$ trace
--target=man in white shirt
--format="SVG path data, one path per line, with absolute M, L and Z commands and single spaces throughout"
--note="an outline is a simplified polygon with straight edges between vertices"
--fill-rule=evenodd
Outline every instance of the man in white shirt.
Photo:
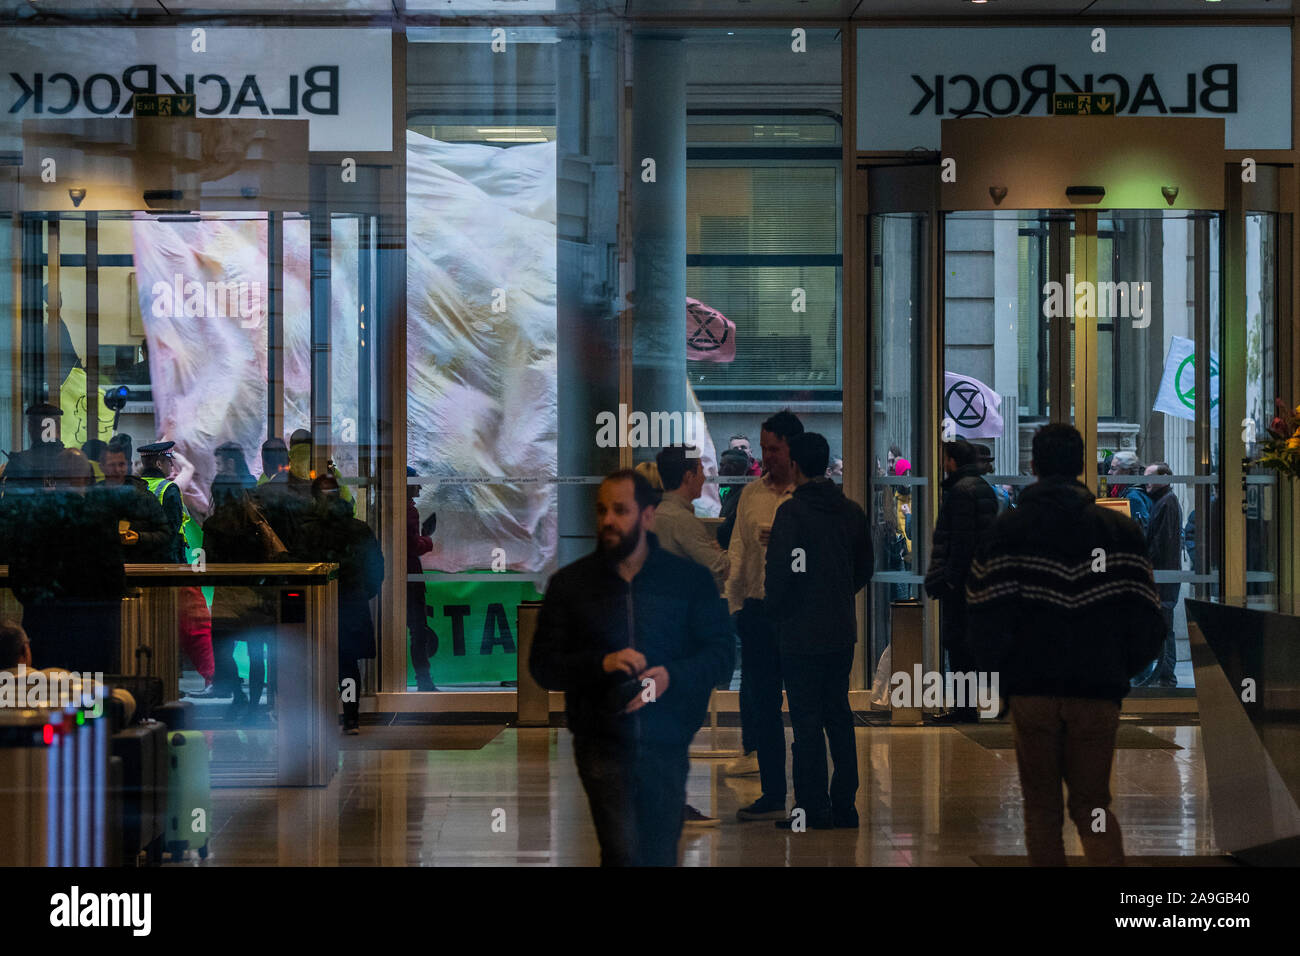
M 705 481 L 705 476 L 698 450 L 678 445 L 664 448 L 655 459 L 664 493 L 654 519 L 654 532 L 664 550 L 702 565 L 710 571 L 721 595 L 730 566 L 729 553 L 721 548 L 713 532 L 694 513 L 693 501 L 700 497 Z
M 741 494 L 729 548 L 730 572 L 726 582 L 726 596 L 741 642 L 741 683 L 740 702 L 744 756 L 728 765 L 728 774 L 749 773 L 756 759 L 763 795 L 754 803 L 737 811 L 740 820 L 783 819 L 786 815 L 785 733 L 782 715 L 782 682 L 778 637 L 763 609 L 766 549 L 777 508 L 793 494 L 794 478 L 789 452 L 788 440 L 804 432 L 800 420 L 787 408 L 763 422 L 760 441 L 765 472 L 760 480 L 749 483 Z

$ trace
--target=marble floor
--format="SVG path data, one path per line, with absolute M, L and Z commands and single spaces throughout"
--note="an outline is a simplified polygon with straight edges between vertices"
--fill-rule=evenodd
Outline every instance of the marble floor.
M 568 730 L 505 728 L 478 750 L 371 749 L 341 751 L 339 772 L 329 787 L 318 789 L 214 789 L 213 834 L 207 865 L 405 865 L 584 866 L 598 863 L 598 846 L 574 763 Z M 685 830 L 679 849 L 686 866 L 973 866 L 975 857 L 1024 856 L 1020 795 L 1013 750 L 988 750 L 952 727 L 857 727 L 861 785 L 857 802 L 863 826 L 857 831 L 778 832 L 770 822 L 737 822 L 736 809 L 758 797 L 757 777 L 723 777 L 719 759 L 693 759 L 687 787 L 690 804 L 723 818 L 719 828 Z M 1114 809 L 1124 829 L 1126 850 L 1131 857 L 1203 857 L 1215 855 L 1200 730 L 1194 725 L 1145 727 L 1154 735 L 1176 743 L 1180 749 L 1119 749 L 1113 771 Z M 738 729 L 720 729 L 715 746 L 738 746 Z M 1072 827 L 1066 835 L 1067 855 L 1081 855 Z M 708 730 L 702 732 L 696 747 L 710 746 Z

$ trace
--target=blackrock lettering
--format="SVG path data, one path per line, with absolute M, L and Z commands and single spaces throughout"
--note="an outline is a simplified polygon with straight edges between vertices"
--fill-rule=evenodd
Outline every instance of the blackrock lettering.
M 1051 113 L 1053 93 L 1113 92 L 1116 97 L 1116 113 L 1136 114 L 1145 108 L 1158 114 L 1235 114 L 1238 110 L 1237 63 L 1220 63 L 1206 66 L 1199 75 L 1193 72 L 1185 73 L 1185 87 L 1175 90 L 1167 79 L 1165 91 L 1161 90 L 1154 73 L 1144 73 L 1133 81 L 1119 73 L 1083 74 L 1078 81 L 1052 64 L 1035 64 L 1025 68 L 1018 77 L 1009 73 L 996 73 L 981 80 L 972 74 L 910 75 L 922 92 L 909 115 L 918 115 L 929 107 L 935 115 L 961 116 L 982 112 L 994 115 L 1029 114 L 1040 104 L 1043 113 Z M 1183 102 L 1165 96 L 1181 96 Z
M 61 115 L 71 113 L 80 106 L 95 115 L 129 114 L 134 94 L 175 93 L 196 94 L 199 115 L 260 115 L 264 116 L 339 115 L 339 65 L 318 65 L 294 74 L 269 81 L 254 74 L 228 77 L 218 73 L 186 74 L 178 78 L 159 70 L 157 64 L 139 64 L 123 69 L 120 78 L 106 72 L 79 76 L 66 72 L 24 74 L 8 73 L 19 93 L 7 112 Z M 283 102 L 268 104 L 262 88 L 283 89 L 288 86 Z

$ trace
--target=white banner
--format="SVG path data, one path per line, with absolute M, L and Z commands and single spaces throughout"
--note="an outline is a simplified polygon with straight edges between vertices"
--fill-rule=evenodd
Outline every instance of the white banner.
M 1195 388 L 1196 360 L 1193 340 L 1175 335 L 1171 340 L 1153 410 L 1188 420 L 1195 420 Z M 1219 399 L 1219 363 L 1217 355 L 1211 352 L 1210 380 L 1211 404 L 1213 420 L 1217 420 L 1217 406 Z
M 955 426 L 956 437 L 972 438 L 1000 438 L 1003 434 L 1004 426 L 1000 411 L 1001 397 L 985 383 L 971 376 L 945 372 L 945 385 L 941 411 L 945 419 L 951 419 Z
M 177 28 L 23 27 L 0 29 L 0 50 L 5 51 L 0 76 L 0 151 L 20 151 L 23 120 L 130 116 L 133 93 L 194 93 L 198 116 L 309 120 L 311 150 L 392 151 L 392 100 L 391 33 L 386 29 L 196 27 Z
M 939 149 L 942 119 L 963 116 L 1050 115 L 1052 92 L 1114 92 L 1121 115 L 1222 117 L 1225 121 L 1225 148 L 1291 148 L 1291 38 L 1288 26 L 1214 26 L 1198 27 L 1107 27 L 1100 38 L 1092 26 L 1062 27 L 905 28 L 867 27 L 858 29 L 858 147 L 867 150 Z

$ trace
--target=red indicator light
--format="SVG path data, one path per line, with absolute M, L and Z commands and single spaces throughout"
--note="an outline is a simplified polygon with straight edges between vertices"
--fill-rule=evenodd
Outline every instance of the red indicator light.
M 54 727 L 50 724 L 45 724 L 43 728 L 43 740 L 46 745 L 49 745 L 53 743 L 54 733 Z

